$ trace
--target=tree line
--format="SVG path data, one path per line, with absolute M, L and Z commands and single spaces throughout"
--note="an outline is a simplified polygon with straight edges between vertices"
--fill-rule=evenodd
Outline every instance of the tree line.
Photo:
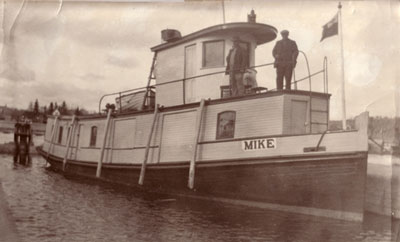
M 21 109 L 11 108 L 5 107 L 0 114 L 0 120 L 8 119 L 14 121 L 20 121 L 23 119 L 28 119 L 34 122 L 47 122 L 47 115 L 52 115 L 56 109 L 59 111 L 61 115 L 84 115 L 90 113 L 86 109 L 78 107 L 71 107 L 63 100 L 60 105 L 56 102 L 50 102 L 49 104 L 41 106 L 38 99 L 34 101 L 30 101 L 27 109 Z
M 79 106 L 78 106 L 74 108 L 70 108 L 64 100 L 60 105 L 56 102 L 50 102 L 48 105 L 40 106 L 38 99 L 37 98 L 34 102 L 30 102 L 27 111 L 32 112 L 37 115 L 42 114 L 48 115 L 52 115 L 56 109 L 57 110 L 59 111 L 61 115 L 73 115 L 73 114 L 77 115 L 81 115 L 86 114 L 89 112 L 83 108 L 79 108 Z

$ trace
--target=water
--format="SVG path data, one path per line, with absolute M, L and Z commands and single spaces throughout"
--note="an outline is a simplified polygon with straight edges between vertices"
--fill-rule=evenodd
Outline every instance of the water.
M 41 157 L 36 156 L 32 157 L 32 163 L 29 167 L 13 165 L 12 156 L 0 155 L 0 179 L 13 215 L 16 220 L 17 229 L 23 241 L 29 242 L 62 241 L 390 241 L 392 237 L 391 227 L 400 225 L 398 221 L 386 216 L 367 213 L 363 222 L 351 222 L 317 217 L 228 205 L 220 203 L 179 198 L 162 197 L 152 194 L 141 193 L 130 189 L 79 178 L 67 178 L 44 168 L 45 162 Z

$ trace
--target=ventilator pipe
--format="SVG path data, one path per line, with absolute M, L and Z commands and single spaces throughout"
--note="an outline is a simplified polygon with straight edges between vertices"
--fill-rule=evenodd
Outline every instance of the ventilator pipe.
M 306 62 L 308 73 L 309 82 L 310 92 L 312 91 L 311 84 L 311 74 L 309 64 L 308 59 L 306 55 L 303 51 L 299 50 L 299 54 L 300 52 L 304 57 Z

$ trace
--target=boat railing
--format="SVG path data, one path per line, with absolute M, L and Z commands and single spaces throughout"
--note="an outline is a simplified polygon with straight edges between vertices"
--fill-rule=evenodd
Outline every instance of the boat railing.
M 119 101 L 120 107 L 117 107 L 120 113 L 121 111 L 122 113 L 121 98 L 123 95 L 127 95 L 141 91 L 145 91 L 144 99 L 143 103 L 146 103 L 146 101 L 149 97 L 148 93 L 150 90 L 159 86 L 166 85 L 179 82 L 184 82 L 187 80 L 221 74 L 225 74 L 227 71 L 219 71 L 188 77 L 173 80 L 161 83 L 150 85 L 149 81 L 148 86 L 136 88 L 108 94 L 102 96 L 99 101 L 99 113 L 101 113 L 101 105 L 104 98 L 112 96 L 119 97 L 120 103 Z M 304 57 L 307 67 L 308 75 L 297 80 L 295 76 L 295 68 L 293 72 L 294 79 L 291 83 L 294 87 L 295 90 L 297 90 L 297 84 L 308 79 L 309 83 L 309 87 L 310 97 L 312 92 L 312 80 L 311 78 L 319 74 L 323 74 L 323 87 L 324 93 L 328 93 L 328 74 L 327 57 L 324 57 L 323 66 L 322 70 L 316 71 L 318 72 L 311 73 L 308 60 L 306 55 L 303 51 L 299 51 Z M 248 69 L 255 69 L 274 65 L 274 61 L 270 63 L 267 63 L 248 67 Z M 270 91 L 275 91 L 276 89 L 270 89 Z M 242 69 L 232 70 L 233 71 L 238 71 Z M 181 88 L 186 88 L 183 84 Z
M 294 68 L 293 74 L 294 76 L 294 80 L 292 83 L 297 91 L 297 83 L 308 79 L 309 81 L 309 90 L 311 93 L 312 89 L 312 83 L 311 78 L 319 74 L 323 74 L 323 87 L 324 93 L 328 93 L 328 73 L 327 58 L 325 55 L 323 62 L 323 66 L 322 70 L 316 72 L 311 74 L 309 64 L 308 59 L 306 55 L 303 51 L 299 51 L 304 57 L 306 63 L 308 74 L 308 76 L 306 76 L 300 79 L 296 80 L 295 73 L 296 73 Z

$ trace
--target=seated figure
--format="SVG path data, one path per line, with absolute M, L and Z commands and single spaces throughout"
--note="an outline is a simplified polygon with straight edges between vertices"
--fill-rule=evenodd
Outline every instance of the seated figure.
M 256 77 L 257 71 L 253 69 L 249 68 L 247 68 L 243 76 L 243 78 L 244 86 L 248 88 L 250 90 L 254 88 L 258 87 Z M 249 93 L 253 93 L 252 91 Z

